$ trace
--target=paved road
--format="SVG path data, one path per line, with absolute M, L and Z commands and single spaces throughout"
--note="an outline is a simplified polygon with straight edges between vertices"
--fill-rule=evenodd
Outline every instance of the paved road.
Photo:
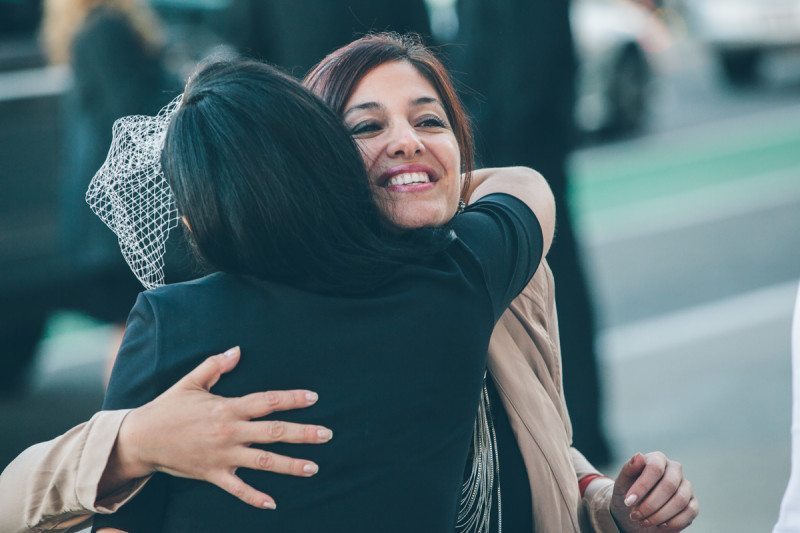
M 686 67 L 665 80 L 651 133 L 638 139 L 583 149 L 574 155 L 574 201 L 579 214 L 588 269 L 593 280 L 603 332 L 599 340 L 607 386 L 608 424 L 621 456 L 660 448 L 682 461 L 701 501 L 702 513 L 692 530 L 704 532 L 743 533 L 770 531 L 789 473 L 790 373 L 790 318 L 800 275 L 800 92 L 791 77 L 782 72 L 763 93 L 726 93 L 711 79 L 708 58 L 688 55 Z M 675 107 L 676 93 L 681 95 L 682 107 Z

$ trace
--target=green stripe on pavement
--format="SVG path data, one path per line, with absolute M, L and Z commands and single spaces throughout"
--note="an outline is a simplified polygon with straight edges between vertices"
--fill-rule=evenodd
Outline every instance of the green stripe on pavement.
M 573 196 L 578 212 L 583 213 L 608 209 L 741 180 L 757 180 L 760 175 L 800 166 L 800 129 L 796 126 L 781 132 L 756 131 L 742 138 L 722 142 L 718 139 L 685 139 L 679 147 L 672 143 L 657 143 L 659 141 L 631 143 L 629 151 L 615 148 L 596 157 L 591 151 L 575 160 L 573 167 Z M 800 189 L 800 174 L 796 180 Z

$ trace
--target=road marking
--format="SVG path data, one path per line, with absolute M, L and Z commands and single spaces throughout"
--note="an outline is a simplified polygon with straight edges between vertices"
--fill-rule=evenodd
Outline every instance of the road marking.
M 800 164 L 794 167 L 759 175 L 757 179 L 732 181 L 655 199 L 639 202 L 620 208 L 611 208 L 590 212 L 579 218 L 578 225 L 587 245 L 594 247 L 599 247 L 624 241 L 711 223 L 753 213 L 768 211 L 775 208 L 796 204 L 800 214 Z
M 648 171 L 661 167 L 671 167 L 677 164 L 697 163 L 723 152 L 735 153 L 750 149 L 754 146 L 769 146 L 788 137 L 796 137 L 800 131 L 797 124 L 800 119 L 800 105 L 788 105 L 781 108 L 717 121 L 699 126 L 693 126 L 650 135 L 636 139 L 577 150 L 573 153 L 571 164 L 576 179 L 586 181 L 586 185 L 634 179 L 641 175 L 641 169 Z
M 57 96 L 64 93 L 72 84 L 72 74 L 68 67 L 60 65 L 4 72 L 0 73 L 0 102 L 12 101 L 49 96 Z
M 601 332 L 598 338 L 598 345 L 605 361 L 614 363 L 661 355 L 667 350 L 680 348 L 692 343 L 780 320 L 787 320 L 786 337 L 790 336 L 789 324 L 798 290 L 798 280 L 793 280 L 713 302 L 707 303 L 609 329 Z

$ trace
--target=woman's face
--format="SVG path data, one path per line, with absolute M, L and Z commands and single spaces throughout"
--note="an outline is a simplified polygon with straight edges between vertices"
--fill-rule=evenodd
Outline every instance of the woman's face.
M 441 225 L 450 220 L 457 210 L 461 187 L 459 148 L 436 89 L 408 62 L 396 61 L 380 65 L 367 73 L 356 86 L 345 106 L 343 117 L 346 125 L 359 146 L 372 184 L 380 204 L 392 221 L 399 226 L 410 228 Z

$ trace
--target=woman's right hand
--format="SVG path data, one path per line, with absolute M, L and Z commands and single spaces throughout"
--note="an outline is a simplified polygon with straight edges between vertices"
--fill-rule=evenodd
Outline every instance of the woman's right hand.
M 316 393 L 304 390 L 261 392 L 237 398 L 222 398 L 209 392 L 223 374 L 233 369 L 239 361 L 240 351 L 237 346 L 224 353 L 210 357 L 168 390 L 147 404 L 133 410 L 125 417 L 97 493 L 108 494 L 131 480 L 159 471 L 175 476 L 208 481 L 249 504 L 258 508 L 275 509 L 274 499 L 243 482 L 235 473 L 237 468 L 250 468 L 297 476 L 310 477 L 318 471 L 318 466 L 310 461 L 286 457 L 250 447 L 253 443 L 264 444 L 277 442 L 326 444 L 332 437 L 332 432 L 325 427 L 274 421 L 252 421 L 271 413 L 309 407 L 317 401 Z

